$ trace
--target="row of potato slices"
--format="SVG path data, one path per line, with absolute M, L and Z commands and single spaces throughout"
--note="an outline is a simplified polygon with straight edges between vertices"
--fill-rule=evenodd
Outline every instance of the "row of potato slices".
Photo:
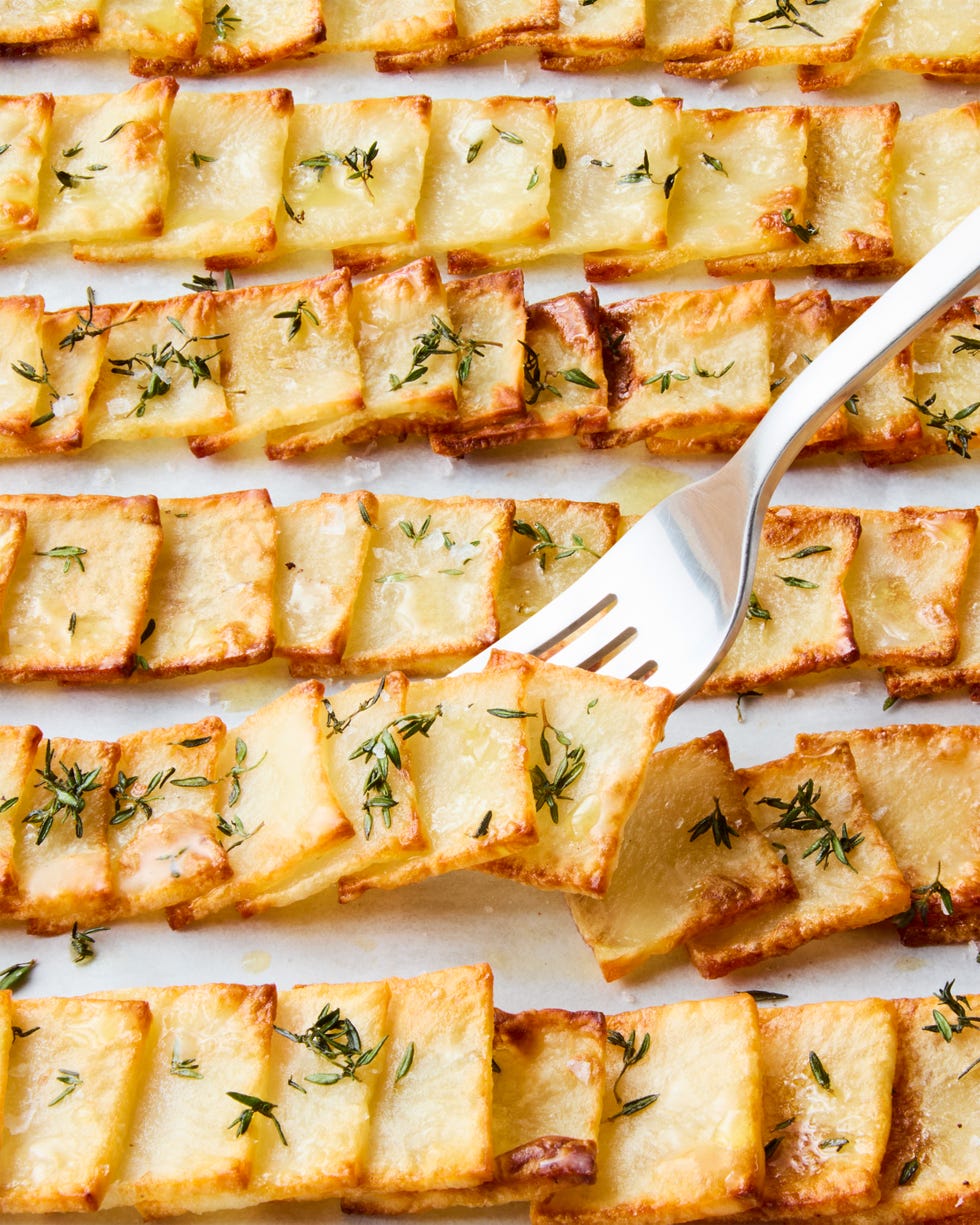
M 0 371 L 0 458 L 68 453 L 102 441 L 187 436 L 192 452 L 202 457 L 265 433 L 267 456 L 285 459 L 345 442 L 420 433 L 437 453 L 456 456 L 495 446 L 578 435 L 583 445 L 597 450 L 644 440 L 653 454 L 679 456 L 736 449 L 801 370 L 875 300 L 835 300 L 822 288 L 776 300 L 772 281 L 756 280 L 709 290 L 655 294 L 600 307 L 593 289 L 527 305 L 522 272 L 513 270 L 443 283 L 434 259 L 427 257 L 352 286 L 346 269 L 299 282 L 191 294 L 167 300 L 45 311 L 41 296 L 0 298 L 0 325 L 11 360 Z M 980 299 L 960 301 L 876 375 L 814 436 L 809 452 L 858 452 L 871 466 L 949 452 L 969 457 Z
M 210 267 L 246 266 L 281 250 L 333 250 L 335 261 L 362 272 L 425 254 L 448 254 L 450 271 L 470 273 L 560 254 L 585 254 L 588 277 L 601 281 L 653 273 L 701 259 L 717 274 L 808 266 L 843 268 L 853 275 L 890 275 L 922 255 L 970 209 L 977 193 L 978 103 L 900 121 L 897 105 L 684 110 L 679 99 L 593 99 L 557 104 L 550 98 L 431 99 L 423 96 L 295 106 L 288 90 L 179 95 L 173 78 L 159 78 L 117 95 L 29 95 L 0 101 L 0 135 L 7 147 L 0 170 L 0 248 L 70 241 L 78 258 L 96 260 L 204 258 Z
M 925 0 L 854 0 L 833 8 L 818 22 L 792 21 L 772 12 L 767 0 L 705 0 L 695 12 L 673 0 L 621 0 L 616 4 L 561 6 L 558 0 L 497 0 L 430 0 L 424 5 L 389 0 L 381 5 L 363 0 L 279 0 L 274 17 L 256 0 L 238 0 L 229 20 L 219 21 L 220 0 L 186 0 L 177 8 L 125 0 L 61 0 L 56 6 L 33 0 L 0 17 L 0 44 L 8 53 L 102 51 L 129 51 L 131 71 L 146 76 L 166 71 L 199 76 L 245 70 L 296 56 L 355 51 L 373 51 L 379 71 L 404 71 L 463 61 L 502 48 L 533 47 L 546 70 L 583 71 L 635 62 L 660 63 L 677 75 L 718 78 L 753 67 L 775 64 L 809 65 L 798 74 L 801 89 L 814 89 L 846 84 L 871 69 L 895 69 L 954 79 L 980 73 L 977 24 L 970 11 L 944 0 L 939 9 Z
M 332 494 L 274 509 L 264 489 L 192 498 L 0 495 L 0 680 L 19 682 L 44 679 L 78 683 L 175 676 L 284 658 L 294 676 L 375 676 L 396 668 L 417 676 L 442 676 L 521 623 L 580 577 L 632 523 L 614 504 L 456 497 L 438 500 L 359 492 Z M 974 549 L 977 515 L 975 509 L 842 510 L 796 506 L 770 509 L 766 516 L 750 612 L 731 650 L 702 688 L 705 695 L 739 694 L 806 674 L 855 664 L 884 670 L 890 692 L 900 697 L 980 684 L 980 562 Z
M 975 1029 L 963 1026 L 949 1042 L 936 1030 L 937 999 L 819 1003 L 760 1011 L 748 994 L 655 1006 L 606 1017 L 590 1011 L 493 1012 L 491 969 L 484 964 L 371 983 L 276 988 L 217 985 L 108 992 L 74 999 L 0 1000 L 0 1050 L 6 1074 L 0 1084 L 6 1127 L 0 1147 L 0 1211 L 38 1213 L 134 1206 L 147 1218 L 242 1207 L 265 1201 L 340 1198 L 345 1212 L 383 1215 L 530 1201 L 532 1220 L 561 1222 L 684 1221 L 737 1214 L 751 1220 L 824 1218 L 873 1223 L 974 1218 L 980 1174 L 973 1130 L 975 1088 L 963 1071 L 980 1052 Z M 937 1007 L 953 1025 L 977 998 L 947 996 Z M 365 1062 L 337 1050 L 351 1035 L 352 1026 Z M 315 1046 L 333 1028 L 332 1060 Z

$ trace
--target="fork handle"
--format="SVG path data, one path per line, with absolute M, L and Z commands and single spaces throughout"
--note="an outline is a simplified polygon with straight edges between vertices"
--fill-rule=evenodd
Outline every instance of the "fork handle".
M 979 206 L 892 286 L 795 379 L 724 468 L 727 478 L 738 481 L 754 500 L 752 519 L 761 518 L 782 475 L 819 426 L 885 363 L 972 286 L 980 274 L 980 210 Z

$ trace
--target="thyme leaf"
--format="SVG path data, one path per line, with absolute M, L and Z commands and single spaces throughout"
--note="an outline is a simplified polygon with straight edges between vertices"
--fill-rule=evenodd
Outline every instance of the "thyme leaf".
M 199 1064 L 196 1058 L 179 1059 L 176 1044 L 172 1051 L 170 1066 L 170 1073 L 181 1078 L 194 1079 L 204 1079 L 203 1074 L 200 1070 Z
M 816 806 L 821 796 L 820 788 L 815 788 L 812 778 L 799 785 L 795 795 L 788 801 L 775 797 L 764 797 L 755 803 L 779 810 L 781 816 L 766 830 L 787 829 L 799 831 L 821 831 L 819 838 L 801 854 L 801 858 L 805 859 L 812 855 L 817 854 L 816 865 L 826 868 L 832 857 L 853 871 L 857 871 L 848 858 L 848 854 L 865 840 L 863 834 L 848 834 L 846 822 L 842 823 L 840 834 L 835 831 L 831 822 L 821 815 Z
M 345 1078 L 356 1080 L 358 1070 L 372 1062 L 387 1041 L 387 1035 L 373 1047 L 367 1050 L 363 1048 L 361 1037 L 355 1025 L 336 1008 L 327 1003 L 320 1011 L 315 1021 L 304 1031 L 298 1033 L 274 1025 L 275 1032 L 290 1041 L 305 1047 L 336 1069 L 336 1073 L 324 1073 L 314 1074 L 319 1078 L 305 1077 L 310 1083 L 326 1085 L 336 1083 Z
M 571 543 L 560 543 L 554 540 L 548 528 L 540 522 L 532 524 L 522 520 L 512 520 L 512 529 L 515 533 L 529 539 L 534 542 L 529 552 L 529 557 L 536 557 L 541 571 L 546 571 L 549 557 L 559 561 L 580 553 L 585 553 L 597 559 L 599 555 L 584 543 L 582 536 L 572 532 Z
M 586 768 L 585 749 L 584 745 L 573 746 L 568 735 L 550 724 L 543 702 L 541 712 L 543 726 L 539 740 L 540 749 L 546 768 L 552 763 L 552 749 L 548 739 L 549 732 L 553 735 L 557 743 L 563 750 L 563 756 L 556 766 L 553 777 L 549 778 L 544 768 L 536 764 L 531 768 L 530 774 L 536 813 L 546 806 L 553 823 L 559 823 L 558 801 L 574 798 L 567 794 L 567 790 L 582 774 Z
M 224 41 L 232 31 L 241 23 L 241 19 L 232 12 L 230 5 L 225 3 L 217 12 L 213 20 L 204 22 L 204 24 L 213 27 L 217 40 Z
M 748 606 L 746 612 L 746 619 L 754 619 L 766 621 L 770 621 L 772 617 L 771 613 L 761 605 L 756 594 L 753 590 L 751 594 Z
M 32 809 L 23 819 L 23 823 L 37 827 L 36 846 L 42 845 L 50 832 L 56 817 L 62 814 L 62 821 L 74 821 L 75 838 L 82 838 L 84 831 L 82 815 L 86 804 L 86 795 L 101 786 L 98 779 L 102 767 L 84 772 L 76 762 L 69 767 L 62 759 L 58 764 L 61 774 L 54 768 L 52 743 L 49 738 L 46 742 L 44 767 L 34 769 L 40 780 L 35 786 L 50 793 L 51 797 L 46 804 Z
M 316 326 L 320 326 L 320 321 L 308 304 L 308 299 L 297 299 L 294 307 L 274 314 L 274 318 L 291 320 L 287 333 L 287 342 L 293 340 L 300 332 L 304 319 Z
M 73 925 L 70 940 L 70 948 L 72 960 L 75 964 L 83 964 L 95 958 L 96 954 L 94 937 L 99 933 L 111 930 L 106 926 L 98 926 L 82 930 L 75 921 Z
M 799 223 L 795 220 L 795 214 L 791 208 L 784 208 L 780 215 L 785 226 L 804 244 L 808 244 L 812 238 L 820 232 L 811 222 Z
M 911 906 L 892 920 L 902 930 L 914 921 L 922 923 L 927 921 L 929 909 L 929 899 L 934 896 L 938 898 L 939 907 L 942 914 L 948 917 L 954 915 L 954 905 L 950 891 L 940 880 L 941 862 L 937 867 L 936 878 L 930 884 L 914 887 L 911 891 Z
M 59 1068 L 59 1075 L 55 1078 L 57 1082 L 65 1086 L 52 1100 L 46 1104 L 50 1107 L 55 1106 L 72 1094 L 82 1082 L 81 1075 L 75 1071 Z
M 254 1096 L 228 1090 L 225 1094 L 244 1107 L 243 1111 L 228 1125 L 228 1130 L 235 1129 L 235 1137 L 240 1137 L 247 1132 L 256 1113 L 271 1120 L 275 1127 L 282 1145 L 288 1147 L 288 1143 L 278 1120 L 274 1115 L 277 1105 Z
M 14 991 L 27 980 L 31 972 L 37 963 L 36 958 L 26 962 L 12 964 L 0 972 L 0 990 Z
M 712 834 L 716 848 L 723 845 L 728 849 L 732 849 L 731 837 L 740 837 L 739 831 L 730 825 L 726 817 L 721 811 L 718 797 L 714 797 L 714 810 L 698 821 L 688 829 L 689 841 L 693 842 L 708 832 Z
M 394 1084 L 398 1084 L 408 1074 L 412 1067 L 415 1055 L 415 1046 L 414 1042 L 409 1042 L 403 1054 L 395 1073 Z
M 85 565 L 82 559 L 88 553 L 87 549 L 73 545 L 57 546 L 49 550 L 35 551 L 34 556 L 53 558 L 64 560 L 63 573 L 68 573 L 73 563 L 77 564 L 81 572 L 85 572 Z
M 362 183 L 369 198 L 373 198 L 370 182 L 374 177 L 374 164 L 380 153 L 378 142 L 374 140 L 367 150 L 354 146 L 346 154 L 333 151 L 324 151 L 301 160 L 298 164 L 302 167 L 316 172 L 318 182 L 322 180 L 325 170 L 332 165 L 347 169 L 346 181 Z
M 810 1051 L 808 1059 L 809 1069 L 816 1083 L 823 1089 L 829 1091 L 831 1088 L 831 1079 L 822 1062 L 815 1051 Z

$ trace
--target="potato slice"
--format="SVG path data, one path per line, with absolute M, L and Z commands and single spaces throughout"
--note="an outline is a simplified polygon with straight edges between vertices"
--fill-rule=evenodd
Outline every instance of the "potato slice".
M 36 727 L 30 725 L 21 727 L 0 727 L 0 914 L 10 909 L 18 901 L 18 887 L 15 852 L 18 831 L 14 823 L 14 814 L 31 781 L 31 773 L 42 732 Z
M 267 1091 L 278 1101 L 277 1117 L 289 1144 L 284 1146 L 273 1128 L 266 1127 L 257 1135 L 251 1178 L 242 1202 L 319 1199 L 338 1194 L 359 1181 L 366 1158 L 374 1104 L 384 1076 L 389 1044 L 388 1009 L 390 990 L 387 982 L 297 987 L 278 996 Z M 341 1013 L 332 1026 L 346 1022 L 354 1028 L 341 1036 L 364 1055 L 377 1050 L 376 1055 L 358 1066 L 357 1059 L 326 1059 L 301 1042 L 304 1035 L 317 1032 L 318 1021 L 329 1019 L 335 1009 Z
M 586 71 L 619 65 L 636 60 L 656 64 L 688 56 L 704 55 L 730 48 L 732 41 L 731 18 L 735 0 L 705 0 L 695 11 L 681 0 L 648 0 L 642 5 L 645 31 L 641 48 L 622 47 L 587 50 L 574 45 L 563 53 L 541 50 L 541 68 L 565 71 Z M 631 0 L 617 0 L 617 4 L 600 6 L 603 11 L 628 12 L 630 21 L 635 7 Z M 572 38 L 585 19 L 582 14 L 592 11 L 601 20 L 601 13 L 586 6 L 573 11 Z M 568 19 L 563 9 L 562 24 Z
M 354 832 L 351 837 L 320 854 L 305 857 L 291 876 L 279 882 L 277 888 L 238 904 L 243 916 L 294 903 L 337 884 L 340 878 L 389 860 L 400 860 L 427 847 L 416 807 L 414 785 L 401 755 L 404 745 L 397 723 L 407 712 L 408 681 L 401 672 L 388 673 L 381 684 L 363 683 L 323 701 L 327 713 L 325 752 L 331 787 Z M 377 757 L 352 754 L 387 731 L 394 742 L 403 765 L 396 765 L 388 754 L 383 785 L 370 786 Z
M 737 772 L 740 788 L 744 789 L 749 813 L 763 837 L 767 837 L 791 870 L 799 896 L 768 905 L 724 927 L 702 933 L 687 942 L 693 964 L 703 976 L 712 978 L 790 951 L 811 940 L 878 922 L 903 911 L 909 902 L 908 887 L 888 841 L 870 813 L 878 811 L 869 799 L 867 807 L 853 758 L 844 745 L 831 755 L 792 754 L 780 760 Z M 839 861 L 838 848 L 848 863 Z
M 0 299 L 0 344 L 11 359 L 0 364 L 0 437 L 22 440 L 28 437 L 32 422 L 48 411 L 48 403 L 52 398 L 50 386 L 43 383 L 45 376 L 42 338 L 43 298 L 36 296 L 14 296 Z
M 293 688 L 246 719 L 222 745 L 217 764 L 217 790 L 218 830 L 226 837 L 224 848 L 234 873 L 230 880 L 169 910 L 170 925 L 178 929 L 238 902 L 269 891 L 293 875 L 298 866 L 351 836 L 352 829 L 337 803 L 327 774 L 324 745 L 325 723 L 322 686 L 310 680 Z
M 277 222 L 282 250 L 345 248 L 365 244 L 410 242 L 415 240 L 415 212 L 420 197 L 432 102 L 425 95 L 296 106 L 291 121 L 286 149 L 282 207 Z
M 372 539 L 356 603 L 346 649 L 338 670 L 347 675 L 375 674 L 387 668 L 400 668 L 414 675 L 443 674 L 497 639 L 499 632 L 494 598 L 503 567 L 514 513 L 514 502 L 490 499 L 452 498 L 435 501 L 382 494 L 372 524 Z
M 517 502 L 505 565 L 497 593 L 497 610 L 501 637 L 539 610 L 588 570 L 616 541 L 619 513 L 616 504 L 573 502 L 562 499 L 539 498 Z
M 38 495 L 0 495 L 0 510 L 23 510 L 27 516 L 26 532 L 7 591 L 0 622 L 0 676 L 7 680 L 59 679 L 66 681 L 92 681 L 127 676 L 132 669 L 140 632 L 145 624 L 150 578 L 160 547 L 161 531 L 156 498 L 145 496 L 118 498 L 96 495 Z M 119 574 L 126 574 L 127 582 L 120 585 Z
M 653 956 L 667 954 L 686 939 L 725 924 L 767 902 L 793 897 L 797 893 L 791 874 L 752 823 L 723 733 L 717 732 L 705 738 L 652 754 L 642 791 L 624 831 L 618 864 L 603 898 L 569 897 L 569 909 L 582 937 L 593 951 L 604 977 L 611 981 L 633 971 Z
M 85 431 L 86 444 L 110 440 L 134 440 L 152 437 L 183 437 L 194 432 L 229 427 L 233 419 L 223 388 L 221 357 L 229 343 L 216 315 L 214 297 L 209 292 L 157 302 L 140 301 L 108 308 L 110 332 L 106 334 L 105 355 L 88 409 Z
M 485 866 L 486 871 L 542 888 L 601 897 L 606 893 L 617 862 L 623 830 L 640 793 L 652 751 L 661 738 L 674 699 L 668 691 L 631 681 L 549 664 L 527 657 L 528 675 L 517 722 L 523 725 L 528 747 L 528 761 L 537 818 L 537 841 L 530 847 Z M 524 657 L 497 650 L 491 657 L 490 668 L 516 667 Z
M 13 1022 L 22 1032 L 11 1049 L 4 1112 L 4 1142 L 0 1150 L 0 1211 L 7 1213 L 91 1212 L 99 1207 L 115 1165 L 123 1159 L 139 1081 L 139 1065 L 150 1024 L 150 1010 L 144 1001 L 97 1001 L 89 999 L 52 999 L 14 1002 Z
M 151 912 L 191 899 L 231 876 L 231 869 L 217 831 L 213 780 L 226 728 L 220 719 L 210 717 L 198 722 L 140 732 L 120 738 L 117 771 L 111 790 L 114 805 L 107 832 L 114 896 L 112 906 L 113 917 Z
M 273 650 L 273 599 L 275 556 L 275 522 L 269 497 L 264 489 L 199 498 L 163 499 L 160 510 L 164 533 L 163 546 L 149 594 L 149 616 L 140 649 L 140 675 L 169 676 L 259 662 L 270 657 Z
M 714 275 L 736 275 L 769 274 L 782 268 L 824 264 L 841 265 L 891 257 L 892 237 L 889 221 L 889 200 L 892 183 L 892 155 L 899 118 L 898 103 L 865 106 L 815 107 L 809 109 L 807 221 L 816 230 L 805 244 L 779 251 L 712 261 L 708 270 Z M 857 0 L 867 12 L 881 0 Z M 759 7 L 759 0 L 746 0 L 747 8 Z
M 123 93 L 61 96 L 56 98 L 46 158 L 39 175 L 38 226 L 27 235 L 32 243 L 85 242 L 151 239 L 162 231 L 168 190 L 167 146 L 170 128 L 169 121 L 178 83 L 165 76 L 155 81 L 139 83 Z
M 765 518 L 753 594 L 745 622 L 732 648 L 701 690 L 702 694 L 742 693 L 779 680 L 853 662 L 858 653 L 843 595 L 843 581 L 854 554 L 860 532 L 860 519 L 853 513 L 794 507 L 770 508 Z
M 223 8 L 224 0 L 204 0 L 201 32 L 193 58 L 173 61 L 166 56 L 162 59 L 138 55 L 133 57 L 131 68 L 137 75 L 150 76 L 176 69 L 183 75 L 204 76 L 245 71 L 308 53 L 324 36 L 324 25 L 319 0 L 278 0 L 274 8 L 258 0 L 238 0 L 231 13 Z
M 878 463 L 898 461 L 910 454 L 917 454 L 923 432 L 914 405 L 910 401 L 914 399 L 912 350 L 907 347 L 877 371 L 849 401 L 845 417 L 847 430 L 843 449 L 861 451 L 865 463 L 873 466 Z M 840 334 L 877 299 L 871 297 L 833 301 L 832 310 L 835 336 Z
M 275 1129 L 272 1120 L 256 1114 L 244 1133 L 236 1125 L 241 1105 L 228 1097 L 229 1091 L 260 1098 L 267 1092 L 270 1046 L 276 1007 L 275 987 L 215 984 L 102 993 L 117 998 L 143 997 L 150 1005 L 152 1021 L 139 1097 L 127 1145 L 104 1204 L 105 1208 L 133 1206 L 145 1217 L 173 1216 L 186 1212 L 204 1212 L 239 1203 L 251 1175 L 259 1131 Z
M 38 223 L 39 180 L 43 158 L 47 148 L 54 102 L 51 94 L 0 97 L 0 143 L 6 147 L 0 172 L 0 250 L 6 238 L 32 231 Z M 0 27 L 0 41 L 9 42 L 9 28 Z
M 370 888 L 392 889 L 434 876 L 498 859 L 538 839 L 522 720 L 492 713 L 524 709 L 527 664 L 516 655 L 495 669 L 434 681 L 415 682 L 410 686 L 407 701 L 409 715 L 397 726 L 404 740 L 409 773 L 415 788 L 417 809 L 426 848 L 392 862 L 386 859 L 338 882 L 341 902 L 351 901 Z
M 479 1185 L 493 1176 L 491 1059 L 493 1039 L 492 973 L 488 965 L 477 965 L 424 974 L 411 979 L 389 978 L 390 996 L 384 1077 L 371 1113 L 369 1141 L 360 1184 L 367 1192 L 432 1190 Z M 360 1187 L 348 1189 L 341 1204 L 349 1211 L 356 1208 Z
M 139 76 L 139 58 L 148 57 L 161 61 L 186 61 L 192 58 L 202 32 L 203 0 L 118 0 L 102 0 L 98 33 L 87 40 L 88 48 L 96 52 L 126 51 L 131 53 L 130 71 Z M 173 64 L 178 73 L 183 71 L 183 62 Z
M 71 930 L 75 920 L 83 927 L 104 915 L 113 897 L 106 829 L 113 809 L 109 789 L 114 779 L 120 749 L 113 743 L 52 738 L 39 742 L 33 763 L 36 779 L 22 789 L 18 804 L 10 810 L 14 837 L 15 874 L 18 888 L 17 901 L 10 911 L 35 934 L 52 935 Z M 61 803 L 62 796 L 72 797 L 72 806 Z
M 360 369 L 349 312 L 351 293 L 349 275 L 343 271 L 292 284 L 249 287 L 216 294 L 216 330 L 226 338 L 220 349 L 221 381 L 226 389 L 232 424 L 218 433 L 191 438 L 189 446 L 196 456 L 207 456 L 270 429 L 299 424 L 334 420 L 362 407 Z
M 592 256 L 585 261 L 589 280 L 605 280 L 652 273 L 694 260 L 739 256 L 797 246 L 798 240 L 782 218 L 787 209 L 793 222 L 802 224 L 807 185 L 806 151 L 809 120 L 805 107 L 764 107 L 741 110 L 685 110 L 681 113 L 679 158 L 670 194 L 667 249 L 634 255 Z M 718 172 L 712 163 L 717 162 L 724 168 Z
M 247 266 L 276 245 L 275 218 L 282 192 L 282 169 L 293 96 L 285 89 L 263 91 L 182 94 L 174 104 L 167 141 L 170 184 L 162 231 L 152 242 L 104 241 L 75 243 L 74 256 L 84 260 L 131 261 L 146 259 L 204 259 L 208 266 L 218 268 Z
M 377 499 L 365 490 L 348 494 L 324 494 L 317 498 L 274 509 L 276 525 L 276 566 L 274 599 L 276 655 L 288 658 L 292 675 L 321 675 L 325 665 L 337 665 L 344 654 L 358 588 L 373 534 L 368 524 L 377 510 Z
M 876 1204 L 880 1194 L 879 1172 L 890 1130 L 898 1039 L 893 1004 L 877 998 L 845 1003 L 823 1003 L 763 1010 L 761 1016 L 767 1168 L 761 1207 L 748 1215 L 753 1219 L 806 1219 L 816 1215 L 846 1213 Z M 831 1084 L 826 1089 L 817 1081 L 809 1059 L 814 1051 Z
M 14 572 L 15 565 L 23 544 L 26 531 L 27 517 L 25 511 L 0 507 L 0 610 L 2 610 L 9 582 Z
M 955 657 L 958 646 L 957 613 L 976 529 L 975 510 L 945 510 L 907 506 L 896 511 L 861 510 L 862 529 L 855 556 L 845 580 L 845 595 L 863 665 L 948 664 Z
M 770 405 L 770 346 L 772 341 L 774 288 L 769 280 L 704 291 L 667 293 L 625 301 L 603 311 L 607 324 L 618 343 L 610 350 L 611 384 L 609 429 L 586 436 L 587 445 L 598 447 L 620 446 L 670 428 L 707 425 L 724 429 L 747 427 L 759 421 Z
M 31 2 L 4 10 L 0 33 L 0 43 L 19 45 L 39 44 L 63 38 L 79 36 L 98 29 L 101 4 L 96 0 L 57 0 L 55 4 L 45 3 L 41 0 L 31 0 Z
M 414 50 L 456 36 L 455 0 L 432 0 L 419 11 L 419 6 L 408 5 L 402 0 L 324 0 L 323 10 L 326 22 L 327 39 L 318 49 L 326 52 L 345 51 L 375 51 L 379 49 L 390 51 Z
M 756 1006 L 748 996 L 737 995 L 726 998 L 651 1008 L 609 1017 L 604 1115 L 600 1128 L 598 1176 L 595 1185 L 566 1188 L 532 1207 L 532 1222 L 598 1223 L 626 1219 L 692 1220 L 739 1213 L 756 1201 L 763 1184 L 761 1042 Z M 647 1051 L 627 1068 L 624 1064 L 625 1048 L 640 1052 L 648 1035 Z
M 537 1199 L 555 1187 L 593 1181 L 596 1169 L 596 1150 L 605 1079 L 605 1018 L 599 1013 L 550 1009 L 512 1014 L 496 1011 L 493 1048 L 493 1114 L 494 1180 L 477 1187 L 437 1191 L 362 1193 L 358 1198 L 356 1211 L 380 1215 L 433 1211 L 453 1207 L 488 1207 L 510 1202 Z
M 456 0 L 455 7 L 454 29 L 439 33 L 423 48 L 417 51 L 389 54 L 382 50 L 375 54 L 375 68 L 382 72 L 409 71 L 450 62 L 458 63 L 496 49 L 505 48 L 515 41 L 533 40 L 537 32 L 552 29 L 557 25 L 559 7 L 556 0 L 468 0 Z M 435 13 L 442 13 L 442 5 L 438 4 Z
M 853 754 L 863 795 L 913 894 L 914 907 L 903 915 L 900 922 L 931 927 L 932 916 L 980 909 L 980 842 L 973 817 L 975 802 L 973 794 L 980 743 L 980 731 L 975 727 L 920 724 L 797 736 L 798 751 L 810 754 L 824 752 L 844 741 Z M 946 905 L 939 883 L 948 891 Z
M 560 9 L 558 30 L 536 35 L 534 42 L 541 52 L 542 68 L 566 70 L 566 60 L 583 61 L 583 67 L 589 67 L 594 56 L 603 62 L 606 55 L 622 55 L 624 59 L 634 57 L 636 52 L 643 48 L 647 24 L 645 0 L 614 0 L 610 5 L 586 5 Z

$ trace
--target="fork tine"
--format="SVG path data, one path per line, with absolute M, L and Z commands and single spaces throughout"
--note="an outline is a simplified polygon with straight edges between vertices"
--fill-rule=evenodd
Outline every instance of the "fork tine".
M 597 670 L 602 674 L 624 679 L 648 680 L 655 685 L 660 683 L 656 674 L 657 664 L 652 655 L 652 644 L 647 635 L 641 633 L 628 643 L 619 653 L 603 662 Z
M 621 607 L 614 607 L 584 632 L 554 654 L 548 656 L 550 662 L 594 670 L 603 663 L 611 649 L 627 643 L 636 637 L 637 631 Z

